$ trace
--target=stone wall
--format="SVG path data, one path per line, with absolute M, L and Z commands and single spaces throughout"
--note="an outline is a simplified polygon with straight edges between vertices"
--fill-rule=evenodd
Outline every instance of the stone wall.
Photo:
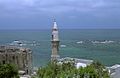
M 7 64 L 5 63 L 15 64 L 18 68 L 18 69 L 27 72 L 25 73 L 30 75 L 32 72 L 32 51 L 30 49 L 26 48 L 17 47 L 13 46 L 0 46 L 0 64 Z

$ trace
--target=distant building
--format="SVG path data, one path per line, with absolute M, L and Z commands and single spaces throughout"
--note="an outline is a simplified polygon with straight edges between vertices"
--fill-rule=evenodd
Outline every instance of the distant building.
M 56 21 L 54 19 L 54 22 L 52 30 L 52 39 L 51 44 L 52 42 L 52 48 L 51 61 L 53 61 L 59 59 L 61 57 L 58 55 L 59 47 L 59 43 L 60 41 L 59 40 L 58 29 Z
M 0 64 L 6 64 L 10 63 L 11 64 L 15 64 L 18 68 L 20 71 L 20 72 L 24 73 L 23 72 L 26 74 L 29 74 L 29 76 L 32 72 L 32 51 L 30 49 L 26 48 L 17 47 L 13 46 L 0 46 Z

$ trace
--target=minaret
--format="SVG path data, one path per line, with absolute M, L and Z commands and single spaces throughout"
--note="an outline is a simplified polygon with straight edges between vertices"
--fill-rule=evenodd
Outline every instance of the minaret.
M 52 42 L 52 48 L 51 61 L 54 61 L 59 59 L 61 57 L 58 55 L 59 47 L 59 43 L 60 41 L 59 40 L 58 29 L 56 21 L 54 20 L 52 31 L 52 39 L 51 44 Z

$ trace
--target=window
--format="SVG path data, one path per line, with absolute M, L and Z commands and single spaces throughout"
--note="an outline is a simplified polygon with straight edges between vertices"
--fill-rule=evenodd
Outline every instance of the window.
M 11 57 L 14 59 L 12 60 L 15 60 L 15 56 Z
M 4 63 L 2 64 L 5 64 L 5 60 L 1 61 Z

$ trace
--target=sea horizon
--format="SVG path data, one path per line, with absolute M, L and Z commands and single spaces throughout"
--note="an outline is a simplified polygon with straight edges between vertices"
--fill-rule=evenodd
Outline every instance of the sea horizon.
M 120 28 L 59 28 L 59 30 L 119 30 Z M 16 30 L 14 31 L 21 30 L 51 30 L 51 28 L 48 28 L 36 29 L 31 28 L 33 29 L 15 29 L 11 28 L 13 29 L 0 29 L 0 31 L 5 30 Z
M 115 64 L 120 64 L 120 56 L 119 58 L 120 50 L 120 34 L 119 36 L 120 30 L 118 29 L 92 29 L 94 30 L 88 29 L 59 29 L 60 41 L 60 45 L 59 56 L 60 54 L 61 58 L 66 57 L 78 58 L 85 59 L 97 60 L 104 64 L 104 65 L 111 66 Z M 30 48 L 33 52 L 33 66 L 36 67 L 42 66 L 49 62 L 51 57 L 51 31 L 50 29 L 48 30 L 18 30 L 20 31 L 14 30 L 16 31 L 8 30 L 10 31 L 6 30 L 0 31 L 0 45 L 5 44 L 9 45 L 10 44 L 16 40 L 23 41 L 24 44 L 27 44 L 22 46 L 22 47 L 26 47 Z M 34 46 L 31 44 L 35 41 L 36 42 L 36 46 Z M 97 41 L 100 43 L 95 43 L 95 41 Z M 109 42 L 105 43 L 105 41 L 106 40 Z M 64 45 L 66 47 L 61 47 Z

